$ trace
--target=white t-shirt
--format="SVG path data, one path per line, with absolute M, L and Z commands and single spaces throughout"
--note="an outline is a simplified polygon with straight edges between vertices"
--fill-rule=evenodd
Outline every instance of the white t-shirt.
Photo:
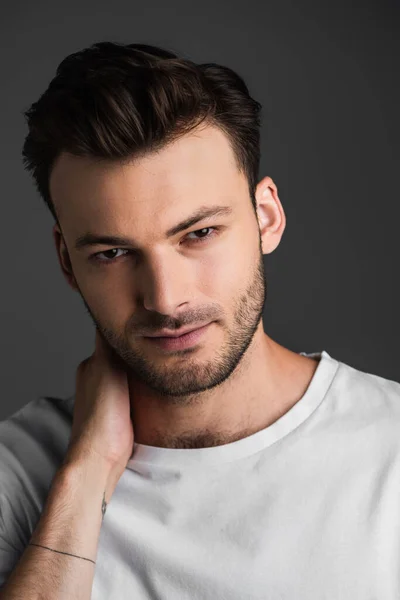
M 91 600 L 400 600 L 400 383 L 354 369 L 323 352 L 303 354 L 321 359 L 305 394 L 290 410 L 270 426 L 239 441 L 216 447 L 195 449 L 171 449 L 135 444 L 134 452 L 112 496 L 101 528 Z M 65 399 L 37 398 L 0 424 L 0 586 L 7 578 L 25 548 L 40 516 L 51 482 L 67 448 L 71 425 L 74 396 Z

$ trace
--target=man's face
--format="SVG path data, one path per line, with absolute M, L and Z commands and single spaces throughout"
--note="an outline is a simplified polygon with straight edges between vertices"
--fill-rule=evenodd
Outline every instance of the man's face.
M 161 151 L 124 164 L 99 161 L 62 154 L 51 173 L 50 191 L 59 216 L 62 233 L 58 250 L 59 258 L 68 281 L 78 291 L 95 325 L 126 368 L 128 374 L 144 383 L 160 395 L 182 397 L 213 388 L 228 378 L 237 366 L 257 331 L 263 333 L 261 317 L 266 297 L 266 286 L 258 223 L 250 201 L 247 179 L 238 171 L 228 140 L 219 129 L 209 126 L 183 137 Z M 195 345 L 182 350 L 164 350 L 146 337 L 164 328 L 172 330 L 203 325 L 212 322 Z M 229 212 L 204 219 L 168 238 L 165 232 L 202 208 L 217 206 L 228 207 Z M 75 248 L 76 241 L 89 232 L 97 236 L 118 236 L 130 239 L 128 243 L 103 243 Z

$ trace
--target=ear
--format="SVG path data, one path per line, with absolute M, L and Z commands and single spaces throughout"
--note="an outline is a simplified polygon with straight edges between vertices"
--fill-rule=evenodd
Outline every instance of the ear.
M 67 247 L 65 243 L 64 237 L 60 228 L 58 224 L 55 224 L 52 231 L 59 263 L 64 276 L 67 282 L 75 291 L 79 291 L 72 269 L 71 263 Z
M 257 204 L 257 215 L 261 237 L 263 254 L 268 254 L 273 252 L 279 244 L 286 225 L 286 219 L 285 214 L 278 196 L 277 187 L 271 178 L 267 176 L 262 179 L 258 184 L 256 189 L 255 196 Z

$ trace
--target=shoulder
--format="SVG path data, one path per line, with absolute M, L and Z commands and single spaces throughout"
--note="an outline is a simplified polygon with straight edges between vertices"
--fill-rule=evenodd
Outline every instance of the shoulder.
M 344 399 L 356 404 L 359 408 L 363 407 L 367 410 L 373 412 L 377 409 L 384 414 L 398 414 L 400 417 L 400 382 L 385 378 L 376 374 L 364 371 L 356 368 L 344 362 L 339 362 L 339 367 L 335 379 L 332 392 L 338 395 L 340 394 Z
M 324 405 L 326 422 L 331 422 L 333 431 L 349 434 L 354 442 L 365 437 L 372 451 L 383 451 L 385 447 L 390 452 L 395 451 L 400 456 L 400 438 L 399 434 L 400 422 L 400 383 L 369 372 L 363 371 L 343 362 L 338 361 L 338 367 L 327 394 L 327 401 Z
M 62 399 L 49 397 L 39 397 L 29 402 L 23 407 L 0 423 L 0 474 L 1 490 L 8 484 L 7 478 L 11 480 L 19 479 L 21 483 L 40 481 L 44 484 L 47 475 L 52 473 L 61 463 L 68 445 L 72 422 L 72 409 L 71 398 Z
M 13 523 L 14 533 L 18 533 L 19 542 L 29 534 L 41 512 L 54 476 L 62 461 L 68 446 L 72 422 L 72 398 L 61 399 L 46 397 L 41 397 L 28 402 L 24 407 L 0 422 L 0 524 L 9 527 Z
M 72 422 L 72 397 L 65 399 L 43 397 L 32 400 L 22 408 L 0 423 L 0 588 L 17 562 L 28 542 L 42 513 L 45 501 L 54 476 L 62 461 L 68 446 Z

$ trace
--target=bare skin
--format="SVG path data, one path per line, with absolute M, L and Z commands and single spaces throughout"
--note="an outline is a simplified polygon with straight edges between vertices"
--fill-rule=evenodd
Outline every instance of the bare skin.
M 267 293 L 261 254 L 270 254 L 279 244 L 287 221 L 276 188 L 270 176 L 261 180 L 256 189 L 257 218 L 252 208 L 246 178 L 238 169 L 226 137 L 218 128 L 208 126 L 181 138 L 159 152 L 122 164 L 61 154 L 51 174 L 50 189 L 62 229 L 55 224 L 53 233 L 60 265 L 68 284 L 79 293 L 94 323 L 127 372 L 130 388 L 134 390 L 131 409 L 136 442 L 160 447 L 187 448 L 218 445 L 245 437 L 273 423 L 301 398 L 309 385 L 318 363 L 281 346 L 264 332 L 262 315 Z M 166 328 L 170 330 L 204 324 L 213 322 L 195 347 L 181 352 L 160 350 L 144 336 Z M 231 208 L 231 214 L 204 219 L 170 238 L 165 237 L 164 232 L 202 206 L 223 205 Z M 129 244 L 99 244 L 75 249 L 77 239 L 89 231 L 99 235 L 118 235 L 131 239 Z M 99 263 L 89 258 L 98 253 Z

